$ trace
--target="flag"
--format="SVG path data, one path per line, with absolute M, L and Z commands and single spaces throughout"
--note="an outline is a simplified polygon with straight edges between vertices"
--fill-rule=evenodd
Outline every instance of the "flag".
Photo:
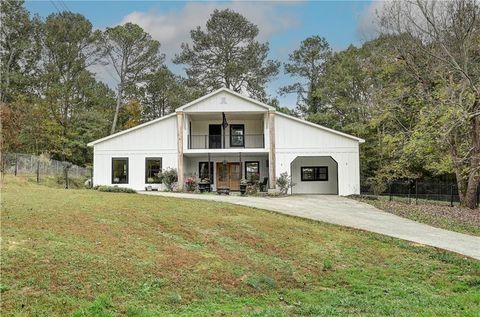
M 226 129 L 228 127 L 228 123 L 226 119 L 225 113 L 223 111 L 222 113 L 223 120 L 222 125 L 223 129 Z

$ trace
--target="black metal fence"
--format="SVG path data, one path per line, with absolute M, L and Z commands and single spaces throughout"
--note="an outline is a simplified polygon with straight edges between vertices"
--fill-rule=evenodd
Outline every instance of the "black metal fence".
M 361 187 L 361 195 L 368 196 L 379 196 L 392 201 L 401 201 L 409 203 L 420 204 L 425 202 L 446 204 L 451 206 L 458 205 L 460 201 L 460 198 L 457 184 L 449 182 L 432 182 L 410 181 L 395 181 L 385 184 L 382 186 L 375 186 L 367 184 L 363 184 Z M 476 197 L 476 205 L 479 206 L 480 198 L 480 189 L 478 189 Z

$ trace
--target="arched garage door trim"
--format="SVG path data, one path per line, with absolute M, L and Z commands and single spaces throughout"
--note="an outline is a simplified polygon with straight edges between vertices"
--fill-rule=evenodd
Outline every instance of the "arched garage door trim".
M 335 193 L 308 193 L 311 194 L 317 194 L 334 195 L 338 195 L 339 191 L 338 164 L 338 163 L 332 156 L 326 155 L 323 156 L 319 155 L 315 155 L 313 156 L 298 156 L 293 159 L 290 164 L 290 175 L 293 181 L 293 179 L 294 173 L 299 172 L 301 173 L 301 171 L 294 171 L 293 169 L 293 165 L 297 159 L 301 159 L 306 158 L 310 159 L 321 158 L 328 158 L 332 160 L 335 165 L 336 173 L 335 172 L 336 178 L 336 189 Z M 291 193 L 294 194 L 306 194 L 304 193 L 294 193 L 294 187 L 296 186 L 292 186 L 291 189 Z M 329 179 L 330 177 L 330 171 L 329 173 Z

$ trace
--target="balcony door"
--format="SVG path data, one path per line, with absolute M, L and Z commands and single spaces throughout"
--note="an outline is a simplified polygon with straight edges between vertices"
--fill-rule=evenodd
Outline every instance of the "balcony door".
M 208 147 L 210 149 L 217 149 L 222 148 L 222 125 L 220 124 L 210 124 L 209 126 Z

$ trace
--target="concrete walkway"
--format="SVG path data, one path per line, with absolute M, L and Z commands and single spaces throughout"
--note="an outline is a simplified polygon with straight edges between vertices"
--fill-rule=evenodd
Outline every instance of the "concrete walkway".
M 304 196 L 296 195 L 279 198 L 265 197 L 253 197 L 187 194 L 183 193 L 151 192 L 140 192 L 144 194 L 189 199 L 196 199 L 217 201 L 264 209 L 286 214 L 369 231 L 386 235 L 455 252 L 480 260 L 480 237 L 472 236 L 437 228 L 410 220 L 382 211 L 370 205 L 343 197 L 322 195 L 308 195 Z

